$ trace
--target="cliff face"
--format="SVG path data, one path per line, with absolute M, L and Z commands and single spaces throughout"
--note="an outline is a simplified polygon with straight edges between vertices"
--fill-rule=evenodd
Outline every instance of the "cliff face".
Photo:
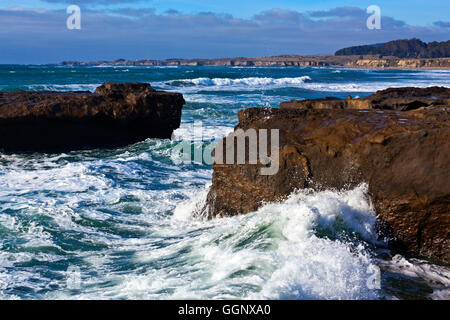
M 392 58 L 388 59 L 359 59 L 346 63 L 346 67 L 358 68 L 381 69 L 434 69 L 446 69 L 450 68 L 450 58 L 419 59 L 403 59 Z
M 54 151 L 123 146 L 127 144 L 144 140 L 148 138 L 170 138 L 173 131 L 179 127 L 182 107 L 185 102 L 181 94 L 156 91 L 148 84 L 142 83 L 106 83 L 96 89 L 95 93 L 85 92 L 51 92 L 47 91 L 35 92 L 0 92 L 0 149 L 8 152 L 15 151 Z
M 247 67 L 251 66 L 262 67 L 337 67 L 360 68 L 388 68 L 411 69 L 430 69 L 437 68 L 446 69 L 450 68 L 450 58 L 432 59 L 400 59 L 393 57 L 380 59 L 374 56 L 345 56 L 308 56 L 289 55 L 282 56 L 251 58 L 204 59 L 185 59 L 151 60 L 147 59 L 141 60 L 126 60 L 122 59 L 114 61 L 78 62 L 69 61 L 61 63 L 62 65 L 79 66 L 91 65 L 136 66 L 232 66 Z
M 253 108 L 239 112 L 239 123 L 236 129 L 280 129 L 279 172 L 271 176 L 260 175 L 261 164 L 224 165 L 214 164 L 213 182 L 207 200 L 206 212 L 212 217 L 242 214 L 256 210 L 265 202 L 283 199 L 297 189 L 310 188 L 315 190 L 352 188 L 361 183 L 368 183 L 370 195 L 384 231 L 396 239 L 390 245 L 406 253 L 450 263 L 450 143 L 450 108 L 448 104 L 449 92 L 446 88 L 416 89 L 389 89 L 360 102 L 366 110 L 342 109 L 343 100 L 309 102 L 296 106 L 291 104 L 280 109 L 269 109 Z M 410 106 L 409 99 L 429 103 Z
M 144 66 L 240 66 L 244 67 L 253 66 L 333 66 L 342 65 L 353 60 L 353 57 L 318 56 L 309 56 L 288 55 L 284 56 L 262 57 L 254 57 L 246 58 L 242 57 L 232 58 L 210 59 L 176 59 L 154 60 L 147 59 L 139 60 L 129 60 L 121 59 L 113 61 L 79 62 L 70 61 L 62 62 L 61 65 L 73 65 L 77 66 L 90 65 L 110 65 L 123 66 L 127 65 Z

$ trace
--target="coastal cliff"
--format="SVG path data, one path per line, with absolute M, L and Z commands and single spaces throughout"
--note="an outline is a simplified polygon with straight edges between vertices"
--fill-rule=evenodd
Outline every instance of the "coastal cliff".
M 415 58 L 401 59 L 397 58 L 383 59 L 366 58 L 368 59 L 359 59 L 346 63 L 346 66 L 352 68 L 358 68 L 381 69 L 450 69 L 450 58 L 429 58 L 419 59 Z
M 379 56 L 370 55 L 366 56 L 311 56 L 285 55 L 281 56 L 249 58 L 240 57 L 236 58 L 210 59 L 176 59 L 154 60 L 149 59 L 133 60 L 120 59 L 113 61 L 102 61 L 88 62 L 66 61 L 59 64 L 66 66 L 90 66 L 94 65 L 115 66 L 226 66 L 249 67 L 336 67 L 359 68 L 398 69 L 450 69 L 450 58 L 403 59 L 392 57 L 379 58 Z
M 72 66 L 101 65 L 114 66 L 227 66 L 250 67 L 336 67 L 359 68 L 392 69 L 450 69 L 450 41 L 425 43 L 418 39 L 410 39 L 408 40 L 397 40 L 379 44 L 350 47 L 338 50 L 334 55 L 286 55 L 259 57 L 244 57 L 209 59 L 180 59 L 176 58 L 159 60 L 149 59 L 134 60 L 120 59 L 113 61 L 80 62 L 76 61 L 64 61 L 59 65 Z
M 173 131 L 179 127 L 182 107 L 185 102 L 181 94 L 156 91 L 147 83 L 105 83 L 96 89 L 95 93 L 83 91 L 71 92 L 53 92 L 49 91 L 29 92 L 22 91 L 10 92 L 0 92 L 0 149 L 7 152 L 22 151 L 59 151 L 122 146 L 144 140 L 148 138 L 170 138 Z
M 280 109 L 250 108 L 239 112 L 239 123 L 236 129 L 279 129 L 279 169 L 276 174 L 267 176 L 259 175 L 263 164 L 225 164 L 214 164 L 212 185 L 208 195 L 205 210 L 210 218 L 248 213 L 256 210 L 266 202 L 279 201 L 299 189 L 310 189 L 314 190 L 335 189 L 340 190 L 353 188 L 362 183 L 367 183 L 372 201 L 380 222 L 380 231 L 392 238 L 390 245 L 399 251 L 445 263 L 450 263 L 450 144 L 450 89 L 436 87 L 427 89 L 405 88 L 383 90 L 367 98 L 343 100 L 332 98 L 317 100 L 296 101 L 282 104 Z

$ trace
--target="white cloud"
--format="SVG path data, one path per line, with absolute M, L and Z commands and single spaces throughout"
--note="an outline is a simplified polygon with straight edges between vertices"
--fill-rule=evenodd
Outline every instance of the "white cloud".
M 169 57 L 204 58 L 239 56 L 262 56 L 282 54 L 323 54 L 332 53 L 341 48 L 354 45 L 379 43 L 393 40 L 417 37 L 425 41 L 441 41 L 449 39 L 450 31 L 439 24 L 433 27 L 420 27 L 408 25 L 401 21 L 388 17 L 382 17 L 382 30 L 368 30 L 366 26 L 366 15 L 362 9 L 345 7 L 322 12 L 304 13 L 291 10 L 274 9 L 262 12 L 248 19 L 237 18 L 227 14 L 204 13 L 188 14 L 177 12 L 156 13 L 153 9 L 138 10 L 123 8 L 106 11 L 82 10 L 82 30 L 70 31 L 64 27 L 67 16 L 65 10 L 43 12 L 39 13 L 27 10 L 0 10 L 0 63 L 25 62 L 58 62 L 62 60 L 91 60 L 114 59 L 120 57 L 132 59 L 147 58 L 165 58 Z

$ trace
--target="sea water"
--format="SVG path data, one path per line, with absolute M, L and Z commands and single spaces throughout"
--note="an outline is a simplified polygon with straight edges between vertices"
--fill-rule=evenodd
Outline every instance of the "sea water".
M 387 250 L 385 240 L 376 233 L 376 215 L 367 196 L 367 185 L 363 184 L 352 190 L 314 192 L 306 190 L 293 194 L 285 201 L 266 205 L 257 211 L 246 215 L 220 219 L 207 220 L 194 214 L 203 206 L 211 182 L 212 168 L 204 163 L 174 164 L 173 149 L 183 138 L 190 137 L 194 122 L 202 121 L 204 144 L 222 138 L 237 124 L 237 111 L 249 107 L 278 107 L 281 101 L 332 96 L 343 98 L 363 96 L 388 87 L 440 85 L 450 87 L 450 73 L 446 71 L 355 70 L 330 68 L 127 67 L 0 66 L 0 91 L 25 90 L 93 90 L 106 81 L 147 82 L 157 89 L 183 93 L 187 102 L 183 110 L 181 128 L 175 131 L 173 140 L 150 139 L 122 148 L 107 150 L 78 151 L 56 154 L 0 154 L 0 299 L 326 299 L 450 299 L 450 269 L 416 259 L 409 259 Z

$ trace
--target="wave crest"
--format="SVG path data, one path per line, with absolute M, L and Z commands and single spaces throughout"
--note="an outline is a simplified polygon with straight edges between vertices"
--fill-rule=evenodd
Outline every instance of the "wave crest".
M 204 86 L 208 87 L 213 86 L 221 87 L 234 86 L 248 86 L 252 87 L 263 86 L 268 86 L 299 85 L 311 80 L 310 76 L 300 76 L 302 77 L 284 78 L 256 77 L 239 78 L 235 79 L 227 78 L 207 78 L 203 77 L 201 78 L 189 79 L 175 80 L 167 82 L 166 84 L 174 86 Z

